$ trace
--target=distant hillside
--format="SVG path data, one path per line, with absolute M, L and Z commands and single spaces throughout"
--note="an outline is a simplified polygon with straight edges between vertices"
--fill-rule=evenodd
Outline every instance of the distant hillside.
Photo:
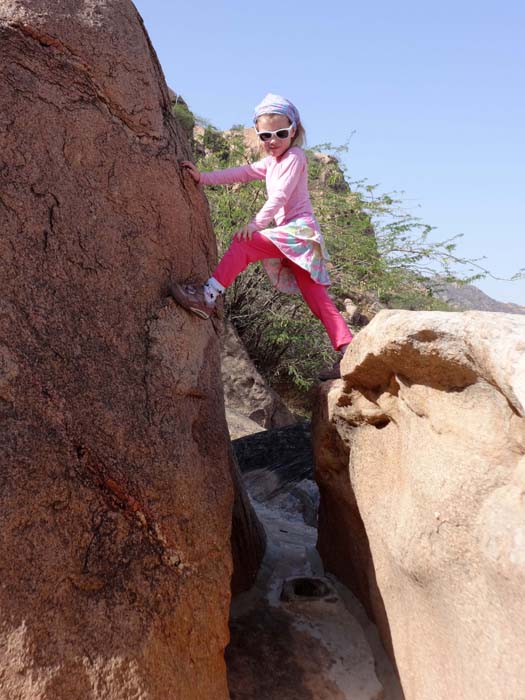
M 434 295 L 459 310 L 473 310 L 488 311 L 521 314 L 525 314 L 525 307 L 510 303 L 506 303 L 495 300 L 473 285 L 462 285 L 445 283 L 441 283 L 433 291 Z

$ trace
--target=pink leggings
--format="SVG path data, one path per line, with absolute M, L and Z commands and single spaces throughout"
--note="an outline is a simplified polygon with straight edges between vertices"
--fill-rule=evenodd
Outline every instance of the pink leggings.
M 341 314 L 328 294 L 325 286 L 318 284 L 310 277 L 309 273 L 288 259 L 288 264 L 294 275 L 303 297 L 312 312 L 324 325 L 335 351 L 352 341 L 352 336 Z M 239 240 L 236 236 L 213 273 L 213 277 L 225 287 L 230 286 L 237 276 L 251 263 L 269 258 L 285 258 L 284 254 L 268 239 L 259 232 L 255 232 L 251 240 Z

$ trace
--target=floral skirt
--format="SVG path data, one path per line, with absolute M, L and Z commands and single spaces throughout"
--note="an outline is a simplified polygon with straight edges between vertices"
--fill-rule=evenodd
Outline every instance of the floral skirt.
M 314 229 L 303 219 L 296 219 L 284 225 L 261 230 L 260 233 L 270 240 L 285 255 L 284 259 L 274 258 L 262 260 L 262 264 L 272 284 L 280 291 L 291 294 L 301 294 L 293 273 L 288 264 L 288 259 L 308 272 L 312 279 L 320 285 L 327 286 L 331 284 L 325 262 L 329 259 L 322 234 Z

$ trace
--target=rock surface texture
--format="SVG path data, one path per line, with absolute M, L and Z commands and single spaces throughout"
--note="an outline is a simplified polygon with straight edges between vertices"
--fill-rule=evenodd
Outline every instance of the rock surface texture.
M 267 384 L 254 365 L 236 330 L 230 322 L 226 322 L 221 347 L 221 363 L 227 418 L 232 440 L 257 431 L 255 427 L 239 419 L 244 416 L 263 428 L 275 428 L 293 424 L 297 421 L 278 395 Z
M 229 698 L 223 653 L 228 640 L 231 565 L 230 534 L 233 496 L 230 449 L 224 415 L 217 328 L 192 317 L 164 298 L 168 279 L 206 278 L 217 259 L 205 200 L 189 177 L 182 175 L 177 159 L 190 156 L 169 113 L 169 99 L 161 70 L 136 10 L 128 0 L 11 0 L 0 4 L 0 260 L 0 672 L 0 699 L 208 700 Z
M 232 520 L 232 554 L 234 569 L 231 584 L 232 595 L 236 595 L 250 588 L 254 583 L 265 553 L 266 543 L 266 537 L 264 529 L 257 516 L 244 485 L 241 473 L 236 460 L 234 458 L 233 473 L 233 479 L 235 490 L 235 499 Z
M 396 661 L 406 700 L 520 700 L 524 699 L 525 595 L 525 318 L 506 314 L 475 312 L 464 313 L 381 311 L 352 344 L 342 363 L 343 380 L 322 385 L 314 428 L 314 441 L 321 498 L 319 546 L 325 565 L 358 594 L 374 616 Z

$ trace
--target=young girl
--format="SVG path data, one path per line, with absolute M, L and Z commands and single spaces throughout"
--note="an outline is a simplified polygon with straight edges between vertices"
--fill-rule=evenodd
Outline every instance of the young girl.
M 343 355 L 353 336 L 326 290 L 330 283 L 325 261 L 329 259 L 319 225 L 313 213 L 307 186 L 307 159 L 300 146 L 303 142 L 304 132 L 297 109 L 288 99 L 269 93 L 254 110 L 254 125 L 266 156 L 256 163 L 218 171 L 201 173 L 189 160 L 182 163 L 196 183 L 207 185 L 242 183 L 265 178 L 268 199 L 255 218 L 237 231 L 230 246 L 207 282 L 200 284 L 179 285 L 175 283 L 170 286 L 170 293 L 180 305 L 204 319 L 208 319 L 213 312 L 218 297 L 251 262 L 262 261 L 265 270 L 274 286 L 287 293 L 301 293 L 312 312 L 324 325 L 335 350 Z M 321 374 L 320 379 L 340 377 L 339 360 L 332 369 Z M 271 228 L 272 219 L 277 225 Z

